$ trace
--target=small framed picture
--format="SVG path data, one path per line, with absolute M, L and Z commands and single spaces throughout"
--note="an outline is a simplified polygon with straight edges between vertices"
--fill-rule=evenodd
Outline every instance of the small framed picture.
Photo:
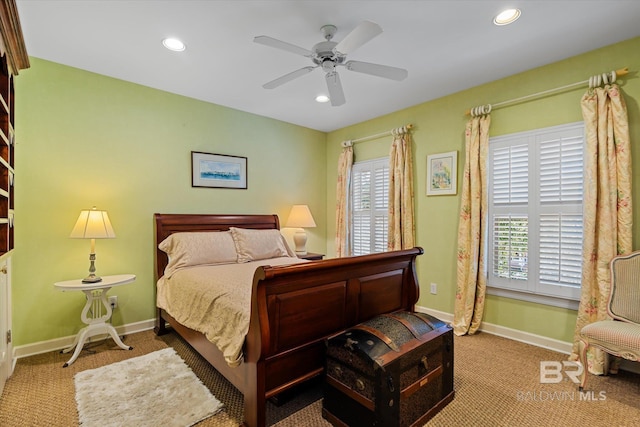
M 457 194 L 457 151 L 447 152 L 448 153 L 435 154 L 427 156 L 427 195 L 453 195 Z
M 235 189 L 247 189 L 247 158 L 243 157 L 199 152 L 192 152 L 192 187 L 228 188 Z

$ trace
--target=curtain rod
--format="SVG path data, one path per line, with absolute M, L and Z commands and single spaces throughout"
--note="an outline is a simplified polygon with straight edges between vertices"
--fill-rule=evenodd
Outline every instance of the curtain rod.
M 342 147 L 347 147 L 351 146 L 356 143 L 378 138 L 391 135 L 396 130 L 404 128 L 405 133 L 413 128 L 412 124 L 408 124 L 400 128 L 397 128 L 384 132 L 356 139 L 344 141 L 342 143 Z
M 488 104 L 487 106 L 475 107 L 480 108 L 486 107 L 490 111 L 484 110 L 484 114 L 488 114 L 492 109 L 514 104 L 534 98 L 559 92 L 576 87 L 592 83 L 590 78 L 589 80 L 582 81 L 559 87 L 528 95 L 522 97 L 509 100 L 493 104 Z M 615 71 L 615 76 L 622 76 L 629 73 L 628 67 L 626 67 Z M 615 78 L 611 78 L 610 73 L 605 73 L 601 76 L 605 79 L 610 79 L 615 81 Z M 471 115 L 472 109 L 465 111 L 465 115 Z M 600 75 L 594 77 L 598 78 Z

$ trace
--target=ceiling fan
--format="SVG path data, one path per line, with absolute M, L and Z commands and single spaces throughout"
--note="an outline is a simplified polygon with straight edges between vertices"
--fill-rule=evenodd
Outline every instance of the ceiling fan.
M 302 76 L 319 67 L 324 71 L 330 99 L 332 106 L 338 106 L 345 103 L 344 93 L 336 67 L 343 66 L 348 70 L 400 81 L 406 78 L 408 74 L 407 70 L 390 66 L 351 60 L 345 62 L 346 56 L 381 33 L 382 29 L 379 25 L 370 21 L 364 21 L 353 30 L 339 43 L 331 41 L 337 30 L 334 25 L 325 25 L 320 29 L 326 41 L 315 44 L 310 50 L 266 36 L 260 36 L 254 37 L 254 42 L 310 58 L 315 65 L 302 68 L 284 75 L 263 85 L 264 89 L 272 89 Z

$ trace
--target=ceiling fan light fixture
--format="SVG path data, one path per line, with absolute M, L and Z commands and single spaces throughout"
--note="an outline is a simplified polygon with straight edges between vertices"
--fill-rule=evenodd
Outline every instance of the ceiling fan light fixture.
M 323 59 L 321 65 L 322 69 L 326 72 L 330 72 L 334 71 L 335 67 L 336 64 L 334 60 L 327 58 L 328 59 Z
M 319 103 L 324 103 L 329 102 L 330 99 L 329 98 L 327 95 L 322 94 L 317 96 L 316 95 L 315 101 Z
M 513 9 L 507 9 L 498 14 L 494 19 L 494 24 L 499 26 L 508 25 L 516 21 L 520 17 L 521 13 L 520 9 L 515 8 Z
M 266 89 L 273 89 L 302 76 L 317 68 L 325 72 L 325 81 L 328 92 L 328 97 L 316 98 L 316 102 L 329 102 L 335 107 L 343 105 L 346 101 L 340 77 L 336 70 L 337 66 L 344 66 L 347 70 L 399 81 L 407 78 L 407 70 L 389 66 L 359 61 L 346 61 L 346 56 L 381 33 L 382 29 L 379 25 L 370 21 L 363 21 L 338 43 L 331 40 L 336 31 L 336 27 L 332 25 L 325 25 L 321 29 L 326 41 L 318 42 L 309 50 L 296 45 L 266 36 L 254 36 L 254 42 L 293 53 L 310 59 L 315 66 L 307 66 L 284 75 L 262 85 Z
M 187 48 L 183 42 L 176 38 L 166 38 L 162 40 L 162 45 L 163 43 L 164 47 L 172 51 L 183 51 Z

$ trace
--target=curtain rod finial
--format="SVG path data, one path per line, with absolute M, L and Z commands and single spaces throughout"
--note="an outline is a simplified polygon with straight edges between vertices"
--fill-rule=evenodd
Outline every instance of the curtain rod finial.
M 629 69 L 628 67 L 624 67 L 624 68 L 616 70 L 615 71 L 617 75 L 617 76 L 621 76 L 625 75 L 629 73 Z

